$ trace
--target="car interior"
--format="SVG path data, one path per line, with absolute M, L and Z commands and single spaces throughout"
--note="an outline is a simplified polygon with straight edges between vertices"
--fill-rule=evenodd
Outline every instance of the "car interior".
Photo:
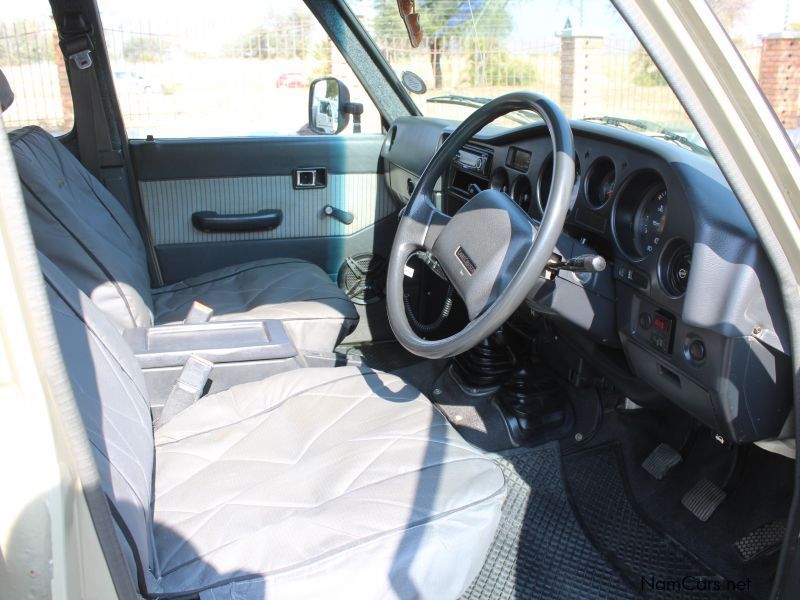
M 309 89 L 308 126 L 316 135 L 210 138 L 128 138 L 115 91 L 115 78 L 95 1 L 51 1 L 75 107 L 75 129 L 60 137 L 32 124 L 8 133 L 61 353 L 113 526 L 107 540 L 122 556 L 131 589 L 145 598 L 487 598 L 770 597 L 794 492 L 793 374 L 789 326 L 776 273 L 747 214 L 709 152 L 674 134 L 642 135 L 615 119 L 569 120 L 553 100 L 522 88 L 481 104 L 462 121 L 422 115 L 344 2 L 305 2 L 381 114 L 381 132 L 358 134 L 362 107 L 340 79 L 324 78 L 308 86 L 294 70 L 275 86 Z M 0 72 L 1 111 L 14 105 L 14 79 Z M 496 123 L 510 112 L 521 117 L 511 128 Z M 337 135 L 353 120 L 356 134 Z

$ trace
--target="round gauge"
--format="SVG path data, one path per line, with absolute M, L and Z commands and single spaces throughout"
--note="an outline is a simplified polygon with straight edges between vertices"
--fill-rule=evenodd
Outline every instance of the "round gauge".
M 634 244 L 639 255 L 643 257 L 650 255 L 659 248 L 663 240 L 664 229 L 666 224 L 667 202 L 667 191 L 663 185 L 656 185 L 647 191 L 634 217 Z
M 534 217 L 538 219 L 542 217 L 546 208 L 550 193 L 552 184 L 554 162 L 552 154 L 546 159 L 540 171 L 537 186 L 537 201 L 534 207 Z M 580 175 L 580 163 L 576 154 L 575 159 L 575 182 L 570 200 L 570 211 L 573 206 L 578 194 Z
M 526 176 L 519 176 L 514 182 L 511 194 L 512 199 L 522 208 L 527 211 L 531 203 L 532 188 L 530 182 Z
M 614 163 L 608 158 L 603 157 L 598 159 L 592 164 L 587 173 L 585 185 L 585 198 L 590 205 L 595 208 L 601 208 L 610 200 L 614 193 L 616 176 Z
M 504 168 L 500 167 L 495 170 L 492 175 L 490 185 L 491 188 L 502 192 L 509 195 L 509 180 L 507 172 Z
M 613 236 L 620 251 L 631 261 L 643 260 L 664 246 L 663 241 L 668 205 L 668 196 L 665 182 L 657 172 L 648 169 L 635 172 L 623 182 L 615 193 L 611 219 Z

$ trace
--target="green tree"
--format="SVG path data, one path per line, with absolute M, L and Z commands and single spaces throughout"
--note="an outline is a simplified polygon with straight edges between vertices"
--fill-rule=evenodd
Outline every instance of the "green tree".
M 123 47 L 123 54 L 126 60 L 130 62 L 157 62 L 163 59 L 169 48 L 170 44 L 166 38 L 154 35 L 137 35 L 124 42 Z
M 735 25 L 739 23 L 752 3 L 752 0 L 706 0 L 708 4 L 712 9 L 720 21 L 726 29 L 731 30 Z
M 33 63 L 43 61 L 55 61 L 54 28 L 51 22 L 41 22 L 26 19 L 7 23 L 0 23 L 0 63 L 7 66 Z
M 508 8 L 509 0 L 416 0 L 415 5 L 418 12 L 423 33 L 423 42 L 429 53 L 434 79 L 433 86 L 436 90 L 442 87 L 441 57 L 448 52 L 448 40 L 458 38 L 465 46 L 479 49 L 470 58 L 472 69 L 478 78 L 487 79 L 481 75 L 483 71 L 481 47 L 487 44 L 487 40 L 493 37 L 503 40 L 512 29 L 512 19 Z M 375 15 L 372 28 L 378 38 L 389 39 L 402 38 L 406 36 L 405 27 L 399 15 L 396 0 L 375 0 Z
M 633 53 L 631 61 L 631 70 L 633 74 L 633 80 L 635 84 L 648 87 L 665 86 L 667 83 L 654 63 L 647 52 L 643 49 L 639 49 Z
M 270 20 L 269 25 L 261 25 L 250 30 L 238 40 L 237 46 L 245 57 L 262 59 L 283 58 L 305 58 L 308 52 L 314 50 L 308 45 L 311 22 L 307 13 L 298 9 L 286 15 L 275 15 Z

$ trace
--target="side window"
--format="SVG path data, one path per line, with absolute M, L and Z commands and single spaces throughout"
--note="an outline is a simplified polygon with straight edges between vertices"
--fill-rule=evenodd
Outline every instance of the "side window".
M 213 3 L 164 2 L 147 4 L 152 10 L 144 12 L 138 4 L 121 0 L 98 0 L 117 93 L 129 138 L 184 138 L 289 135 L 314 135 L 308 128 L 308 100 L 310 83 L 316 78 L 331 75 L 343 81 L 349 87 L 351 100 L 365 105 L 361 120 L 363 133 L 381 133 L 381 122 L 379 113 L 343 58 L 302 0 L 228 0 L 223 12 Z M 353 133 L 353 118 L 342 136 Z
M 22 2 L 8 4 L 0 13 L 0 67 L 7 78 L 15 94 L 15 101 L 2 117 L 6 128 L 10 130 L 29 125 L 37 125 L 55 135 L 62 135 L 72 130 L 74 119 L 72 100 L 66 70 L 48 0 L 27 0 Z

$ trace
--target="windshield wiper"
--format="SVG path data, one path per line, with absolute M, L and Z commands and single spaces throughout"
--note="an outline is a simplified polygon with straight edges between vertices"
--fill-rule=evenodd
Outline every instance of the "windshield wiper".
M 450 94 L 429 98 L 425 101 L 433 103 L 449 104 L 474 108 L 479 108 L 492 100 L 490 98 L 465 96 L 459 95 Z M 528 124 L 541 119 L 537 114 L 529 111 L 518 111 L 506 114 L 502 117 L 523 125 Z
M 704 147 L 692 141 L 684 136 L 662 127 L 656 123 L 650 121 L 607 116 L 600 117 L 588 117 L 581 120 L 585 121 L 598 122 L 620 128 L 629 129 L 632 127 L 651 134 L 650 137 L 662 139 L 681 145 L 697 153 L 710 156 L 710 152 Z

